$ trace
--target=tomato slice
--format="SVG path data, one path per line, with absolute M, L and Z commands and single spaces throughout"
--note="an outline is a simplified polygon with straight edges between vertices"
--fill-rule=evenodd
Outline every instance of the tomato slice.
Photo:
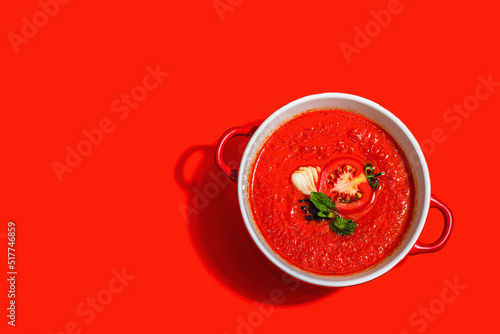
M 359 160 L 349 157 L 341 157 L 333 160 L 324 167 L 322 172 L 319 184 L 319 191 L 326 194 L 334 201 L 339 213 L 353 213 L 361 210 L 367 206 L 370 202 L 372 197 L 373 191 L 369 184 L 364 172 L 364 166 Z

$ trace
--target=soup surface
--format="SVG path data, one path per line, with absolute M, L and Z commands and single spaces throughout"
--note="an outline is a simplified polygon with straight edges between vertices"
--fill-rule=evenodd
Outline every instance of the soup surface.
M 258 152 L 250 170 L 249 202 L 254 219 L 260 232 L 272 249 L 288 262 L 306 271 L 326 275 L 343 275 L 358 272 L 374 266 L 390 254 L 400 243 L 411 221 L 414 203 L 414 184 L 407 160 L 394 139 L 378 125 L 355 113 L 339 110 L 315 110 L 302 113 L 283 124 L 269 136 Z M 323 180 L 332 161 L 352 161 L 359 161 L 364 166 L 371 164 L 376 172 L 385 171 L 384 175 L 379 176 L 377 188 L 358 196 L 370 196 L 367 202 L 365 197 L 357 203 L 366 202 L 362 208 L 342 213 L 344 219 L 352 219 L 357 225 L 353 233 L 349 235 L 339 235 L 330 229 L 330 218 L 311 219 L 304 201 L 309 198 L 294 185 L 291 175 L 302 166 L 313 166 L 320 170 L 317 189 L 328 189 Z M 330 197 L 339 205 L 342 197 Z

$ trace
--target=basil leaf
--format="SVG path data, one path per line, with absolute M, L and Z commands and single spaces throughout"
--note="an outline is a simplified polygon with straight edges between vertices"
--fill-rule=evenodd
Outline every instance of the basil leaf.
M 313 219 L 314 216 L 321 217 L 317 219 L 321 220 L 321 218 L 331 218 L 330 223 L 330 229 L 339 235 L 344 236 L 349 235 L 353 233 L 357 225 L 353 220 L 346 219 L 342 217 L 338 216 L 334 218 L 334 213 L 337 209 L 334 202 L 329 198 L 326 194 L 318 192 L 312 192 L 309 200 L 312 205 L 310 206 L 309 210 L 311 214 L 313 214 L 309 220 Z
M 326 194 L 319 192 L 312 192 L 310 196 L 310 199 L 316 208 L 322 212 L 327 212 L 330 210 L 336 210 L 336 208 L 335 204 Z
M 338 234 L 338 235 L 345 236 L 352 234 L 357 226 L 357 225 L 354 221 L 349 219 L 350 220 L 340 217 L 336 217 L 332 219 L 331 218 L 330 225 L 331 230 Z
M 329 211 L 324 212 L 322 211 L 321 211 L 317 213 L 317 216 L 325 218 L 331 218 L 333 217 L 333 213 Z

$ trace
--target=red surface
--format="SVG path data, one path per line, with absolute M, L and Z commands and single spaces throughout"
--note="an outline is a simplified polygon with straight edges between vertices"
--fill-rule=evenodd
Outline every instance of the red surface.
M 217 1 L 220 17 L 212 1 L 146 1 L 136 2 L 68 1 L 44 21 L 38 1 L 9 1 L 1 12 L 1 149 L 2 157 L 0 223 L 0 261 L 6 264 L 7 221 L 17 222 L 17 327 L 6 325 L 7 281 L 0 280 L 1 333 L 185 333 L 258 333 L 332 331 L 399 333 L 487 332 L 497 327 L 496 319 L 499 291 L 495 273 L 499 228 L 496 209 L 498 200 L 492 191 L 500 186 L 496 174 L 481 164 L 496 165 L 500 100 L 498 5 L 492 1 L 459 2 L 402 1 L 311 2 Z M 239 214 L 235 189 L 214 164 L 214 145 L 227 128 L 259 122 L 281 106 L 304 95 L 329 91 L 352 93 L 374 100 L 397 115 L 422 143 L 431 173 L 432 191 L 454 211 L 456 223 L 448 244 L 439 252 L 409 257 L 386 275 L 360 286 L 333 290 L 311 287 L 280 276 L 255 250 L 245 232 Z M 427 242 L 437 239 L 443 227 L 441 214 L 433 209 L 422 239 Z M 16 54 L 9 39 L 25 34 Z M 80 160 L 68 153 L 78 148 L 87 155 Z M 28 29 L 34 16 L 41 28 Z M 59 183 L 54 164 L 63 178 Z

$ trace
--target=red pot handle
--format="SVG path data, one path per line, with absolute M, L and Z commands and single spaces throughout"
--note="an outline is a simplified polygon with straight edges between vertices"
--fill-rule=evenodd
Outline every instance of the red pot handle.
M 259 126 L 249 126 L 247 127 L 235 127 L 231 128 L 225 132 L 219 140 L 216 147 L 215 154 L 215 162 L 218 167 L 226 174 L 227 174 L 231 181 L 236 182 L 238 173 L 238 169 L 232 169 L 224 162 L 223 158 L 223 154 L 225 146 L 230 139 L 236 136 L 243 136 L 249 138 L 251 138 L 253 134 Z
M 430 208 L 437 208 L 442 213 L 445 220 L 444 228 L 442 234 L 436 242 L 429 244 L 425 244 L 417 241 L 409 253 L 411 255 L 417 255 L 417 254 L 434 252 L 442 249 L 447 242 L 450 236 L 453 226 L 453 214 L 448 206 L 447 206 L 433 195 L 431 195 Z

